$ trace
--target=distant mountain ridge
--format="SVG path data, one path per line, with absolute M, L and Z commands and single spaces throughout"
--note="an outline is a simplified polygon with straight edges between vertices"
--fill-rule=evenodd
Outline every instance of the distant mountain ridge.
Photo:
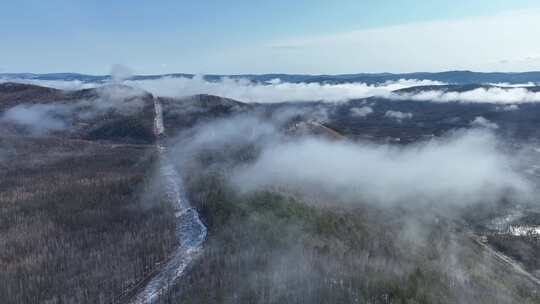
M 447 71 L 434 73 L 426 72 L 404 73 L 364 73 L 332 75 L 284 74 L 247 74 L 227 75 L 213 74 L 205 75 L 204 79 L 208 81 L 217 81 L 224 77 L 236 79 L 244 79 L 255 82 L 267 83 L 272 80 L 279 79 L 284 82 L 297 83 L 340 83 L 361 82 L 369 84 L 373 84 L 402 79 L 417 79 L 437 81 L 454 84 L 476 84 L 499 83 L 518 84 L 531 83 L 540 83 L 540 71 L 522 72 L 515 73 L 493 72 L 486 73 L 482 72 L 462 71 Z M 105 82 L 111 80 L 111 76 L 105 75 L 92 75 L 73 73 L 49 73 L 45 74 L 23 73 L 0 73 L 0 79 L 56 80 L 64 80 L 71 81 L 75 80 L 85 82 Z M 149 75 L 134 75 L 129 79 L 136 80 L 150 80 L 165 77 L 179 77 L 194 78 L 195 74 L 179 73 L 173 73 L 171 74 Z

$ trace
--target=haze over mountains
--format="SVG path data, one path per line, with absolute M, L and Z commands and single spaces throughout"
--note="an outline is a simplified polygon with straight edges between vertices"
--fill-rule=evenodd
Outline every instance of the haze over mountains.
M 2 2 L 0 13 L 1 60 L 0 65 L 0 304 L 540 304 L 540 39 L 540 1 L 532 0 L 421 1 L 296 0 L 252 1 L 127 1 L 19 0 Z
M 334 83 L 357 82 L 372 84 L 403 79 L 421 79 L 456 84 L 468 84 L 501 83 L 517 84 L 536 83 L 540 82 L 540 72 L 522 72 L 510 73 L 494 72 L 490 73 L 466 71 L 448 71 L 444 72 L 427 73 L 425 72 L 394 74 L 396 73 L 378 73 L 374 74 L 366 73 L 335 75 L 281 74 L 269 74 L 213 75 L 215 74 L 204 75 L 205 80 L 219 80 L 224 77 L 235 79 L 240 78 L 260 82 L 267 82 L 275 79 L 279 79 L 284 82 L 297 83 L 304 82 L 308 83 L 319 82 Z M 56 73 L 44 74 L 22 73 L 0 73 L 0 78 L 17 79 L 58 80 L 77 80 L 87 82 L 103 82 L 111 80 L 113 76 L 107 75 L 102 75 L 98 76 L 74 73 Z M 128 78 L 135 80 L 146 80 L 167 77 L 177 77 L 192 78 L 196 74 L 180 73 L 173 74 L 151 75 L 134 75 Z
M 323 76 L 296 75 L 198 76 L 181 74 L 157 76 L 54 74 L 3 74 L 0 78 L 0 208 L 7 238 L 0 254 L 0 295 L 9 303 L 71 302 L 92 303 L 303 303 L 360 302 L 383 303 L 538 303 L 540 260 L 536 255 L 540 242 L 540 208 L 538 204 L 540 145 L 540 100 L 537 73 L 496 73 L 449 72 L 443 73 L 386 74 Z
M 98 87 L 108 83 L 122 84 L 138 88 L 159 96 L 176 97 L 184 97 L 199 94 L 210 94 L 253 103 L 272 103 L 290 101 L 315 101 L 338 102 L 375 96 L 398 100 L 402 99 L 434 101 L 492 102 L 505 103 L 535 102 L 540 100 L 540 95 L 535 88 L 539 73 L 495 73 L 491 74 L 467 72 L 419 73 L 409 74 L 368 74 L 325 76 L 295 75 L 283 75 L 279 74 L 230 76 L 177 74 L 149 76 L 131 76 L 129 68 L 121 67 L 114 70 L 112 76 L 95 76 L 76 74 L 48 74 L 44 75 L 24 74 L 5 74 L 0 77 L 0 82 L 14 81 L 52 87 L 59 89 L 76 90 Z M 410 87 L 418 87 L 416 91 Z

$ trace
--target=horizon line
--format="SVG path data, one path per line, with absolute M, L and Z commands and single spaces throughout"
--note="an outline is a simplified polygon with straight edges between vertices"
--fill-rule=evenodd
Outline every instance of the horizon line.
M 275 75 L 287 75 L 310 76 L 345 76 L 368 75 L 396 75 L 419 74 L 431 74 L 454 73 L 465 73 L 488 74 L 517 74 L 536 73 L 540 73 L 540 70 L 531 70 L 515 72 L 491 71 L 487 72 L 485 71 L 463 70 L 440 70 L 442 71 L 428 72 L 424 71 L 406 72 L 363 72 L 341 73 L 332 74 L 330 73 L 312 74 L 308 73 L 288 73 L 276 72 L 254 73 L 234 73 L 230 74 L 224 73 L 200 73 L 178 72 L 151 74 L 134 74 L 126 78 L 128 79 L 133 77 L 148 76 L 172 76 L 176 75 L 195 76 L 252 76 Z M 111 74 L 98 74 L 75 72 L 47 72 L 43 73 L 29 72 L 0 72 L 0 75 L 63 75 L 61 74 L 70 75 L 105 77 L 111 77 Z

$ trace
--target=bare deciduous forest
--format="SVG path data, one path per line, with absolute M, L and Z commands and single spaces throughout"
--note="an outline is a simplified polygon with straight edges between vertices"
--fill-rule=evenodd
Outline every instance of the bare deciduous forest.
M 39 108 L 28 108 L 46 113 L 43 119 L 59 119 L 67 124 L 61 131 L 32 136 L 33 123 L 21 127 L 11 121 L 0 139 L 0 264 L 0 297 L 6 303 L 129 303 L 162 268 L 182 242 L 177 232 L 189 233 L 174 207 L 186 196 L 208 229 L 201 252 L 157 301 L 164 303 L 540 303 L 536 281 L 530 274 L 539 266 L 535 256 L 538 240 L 532 236 L 512 236 L 494 233 L 483 239 L 481 224 L 497 216 L 498 205 L 488 204 L 485 210 L 474 202 L 469 207 L 406 202 L 400 197 L 400 204 L 383 204 L 353 196 L 342 196 L 325 184 L 356 190 L 357 185 L 332 184 L 334 171 L 312 171 L 300 165 L 297 171 L 306 170 L 313 175 L 290 180 L 281 170 L 285 168 L 272 152 L 279 148 L 315 142 L 324 146 L 308 146 L 328 152 L 327 148 L 340 147 L 342 153 L 355 146 L 354 155 L 387 149 L 396 152 L 392 157 L 399 158 L 408 145 L 415 147 L 414 157 L 430 144 L 417 144 L 434 129 L 439 130 L 438 121 L 417 127 L 413 122 L 376 122 L 367 128 L 348 118 L 350 105 L 301 104 L 253 105 L 211 95 L 198 95 L 188 98 L 154 98 L 147 93 L 133 98 L 102 99 L 99 88 L 72 92 L 67 102 L 80 103 L 79 97 L 90 98 L 91 103 L 110 102 L 116 106 L 86 117 L 80 107 L 64 115 Z M 59 91 L 24 85 L 5 85 L 3 89 L 15 91 L 12 99 L 25 105 L 35 90 L 46 96 L 68 96 Z M 156 101 L 163 102 L 165 133 L 155 134 L 154 107 Z M 265 180 L 268 174 L 277 172 L 279 179 L 258 188 L 249 188 L 252 179 Z M 395 130 L 412 135 L 388 143 Z M 236 179 L 245 168 L 256 168 L 248 179 Z M 415 115 L 437 118 L 430 106 Z M 356 158 L 344 153 L 345 168 L 354 165 Z M 522 223 L 535 226 L 538 217 L 535 212 Z M 255 166 L 271 153 L 272 166 Z M 295 156 L 290 166 L 300 162 L 296 151 L 276 150 Z M 495 250 L 506 254 L 524 266 L 501 258 Z M 436 151 L 447 149 L 441 142 L 451 140 L 442 135 Z M 329 125 L 316 121 L 322 116 L 331 117 Z M 379 164 L 394 161 L 388 158 L 376 159 Z M 357 150 L 359 146 L 379 147 L 371 150 Z M 125 86 L 108 87 L 125 93 Z M 454 197 L 450 192 L 434 198 Z M 178 176 L 167 166 L 175 164 Z M 355 139 L 368 135 L 370 142 Z M 309 159 L 314 148 L 302 155 Z M 484 104 L 476 111 L 489 111 Z M 347 183 L 361 170 L 355 170 Z M 436 109 L 443 113 L 448 106 Z
M 154 148 L 150 146 L 129 146 L 74 140 L 47 138 L 2 138 L 2 147 L 8 147 L 13 157 L 5 162 L 0 174 L 0 295 L 3 303 L 111 303 L 152 270 L 165 258 L 176 243 L 171 208 L 158 194 L 151 180 L 156 159 Z

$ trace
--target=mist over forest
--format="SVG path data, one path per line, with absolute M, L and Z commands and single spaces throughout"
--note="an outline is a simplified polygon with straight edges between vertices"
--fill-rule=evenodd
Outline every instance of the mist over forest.
M 306 303 L 350 302 L 397 303 L 404 301 L 452 303 L 536 303 L 538 283 L 536 258 L 538 209 L 536 114 L 536 87 L 531 85 L 488 84 L 464 85 L 428 80 L 406 79 L 376 83 L 289 83 L 278 79 L 262 82 L 232 78 L 178 77 L 167 76 L 141 80 L 130 74 L 114 77 L 104 83 L 78 80 L 4 79 L 1 88 L 1 126 L 2 208 L 9 238 L 5 239 L 2 294 L 10 302 L 172 303 L 187 302 Z M 54 282 L 35 279 L 39 275 L 55 276 Z M 51 253 L 43 257 L 42 247 Z
M 217 304 L 316 304 L 339 303 L 392 304 L 540 304 L 540 39 L 540 4 L 533 0 L 419 1 L 296 1 L 115 1 L 22 0 L 3 3 L 0 12 L 1 51 L 0 72 L 0 304 Z

